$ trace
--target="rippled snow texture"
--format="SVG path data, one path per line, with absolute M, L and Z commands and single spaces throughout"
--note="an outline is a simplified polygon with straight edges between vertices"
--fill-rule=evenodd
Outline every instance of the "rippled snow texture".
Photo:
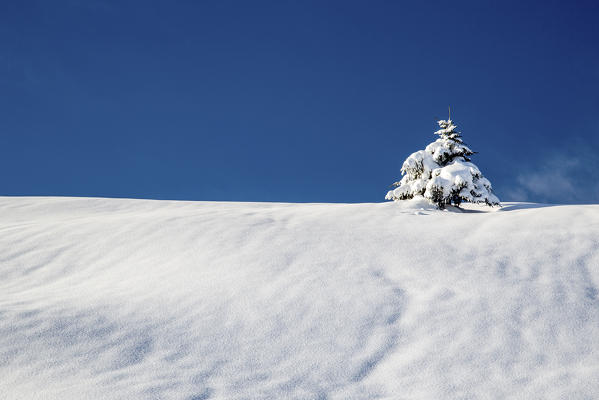
M 462 212 L 436 211 L 423 203 L 329 204 L 229 203 L 67 198 L 5 198 L 0 198 L 0 398 L 15 399 L 467 399 L 500 398 L 583 399 L 599 397 L 599 206 L 546 206 L 511 203 L 500 210 L 476 206 Z

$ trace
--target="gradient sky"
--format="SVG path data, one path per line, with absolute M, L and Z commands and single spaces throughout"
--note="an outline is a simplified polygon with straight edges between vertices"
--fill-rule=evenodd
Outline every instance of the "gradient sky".
M 204 200 L 322 202 L 382 202 L 389 185 L 398 179 L 404 158 L 435 140 L 436 120 L 447 116 L 447 105 L 452 105 L 452 116 L 468 145 L 478 153 L 472 159 L 494 186 L 499 199 L 563 203 L 599 201 L 599 1 L 432 2 L 370 1 L 36 1 L 0 2 L 0 195 L 52 195 Z

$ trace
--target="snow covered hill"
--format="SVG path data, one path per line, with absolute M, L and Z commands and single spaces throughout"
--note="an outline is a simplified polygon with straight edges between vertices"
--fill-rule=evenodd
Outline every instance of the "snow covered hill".
M 415 201 L 404 204 L 298 204 L 189 202 L 69 198 L 0 198 L 0 399 L 504 399 L 599 399 L 599 206 L 547 206 L 511 203 L 501 209 L 473 208 L 466 212 L 434 211 Z

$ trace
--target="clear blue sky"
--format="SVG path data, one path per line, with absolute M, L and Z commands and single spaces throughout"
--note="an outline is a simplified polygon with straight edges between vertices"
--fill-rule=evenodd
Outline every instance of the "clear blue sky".
M 382 202 L 389 185 L 399 178 L 402 160 L 434 140 L 435 120 L 446 117 L 448 103 L 467 144 L 479 153 L 472 158 L 493 184 L 500 199 L 557 202 L 599 202 L 599 1 L 430 2 L 426 1 L 98 1 L 1 1 L 0 7 L 0 195 L 45 195 L 253 201 Z

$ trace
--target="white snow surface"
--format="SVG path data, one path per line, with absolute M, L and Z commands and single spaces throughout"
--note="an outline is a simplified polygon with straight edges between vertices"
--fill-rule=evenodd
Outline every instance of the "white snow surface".
M 505 202 L 503 208 L 470 205 L 468 209 L 435 210 L 425 199 L 373 204 L 311 204 L 188 202 L 114 199 L 0 197 L 0 399 L 579 399 L 599 398 L 599 205 L 551 206 Z

